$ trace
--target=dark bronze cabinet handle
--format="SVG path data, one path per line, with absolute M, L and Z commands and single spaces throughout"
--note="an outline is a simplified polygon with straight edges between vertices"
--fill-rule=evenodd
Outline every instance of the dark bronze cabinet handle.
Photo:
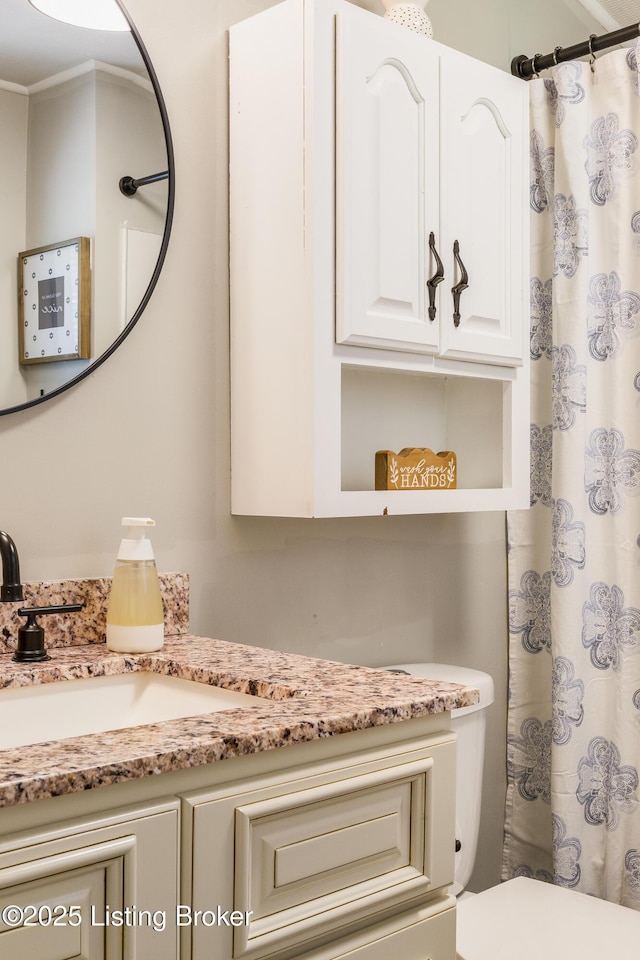
M 452 287 L 452 291 L 454 304 L 454 311 L 453 316 L 454 322 L 454 326 L 458 327 L 461 319 L 460 312 L 460 298 L 463 291 L 469 287 L 468 282 L 469 278 L 465 267 L 459 255 L 459 242 L 454 240 L 453 250 L 454 258 L 460 270 L 461 278 L 459 282 Z
M 429 236 L 429 248 L 434 257 L 436 265 L 436 272 L 427 282 L 429 297 L 429 305 L 428 312 L 429 320 L 433 321 L 436 316 L 435 298 L 437 285 L 444 280 L 444 269 L 443 264 L 438 254 L 435 244 L 435 236 L 432 231 Z

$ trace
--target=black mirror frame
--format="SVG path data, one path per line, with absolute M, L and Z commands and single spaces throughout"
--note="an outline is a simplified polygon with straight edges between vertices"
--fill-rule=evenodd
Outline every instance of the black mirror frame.
M 146 68 L 158 103 L 164 135 L 167 157 L 168 179 L 167 212 L 160 250 L 151 278 L 143 297 L 133 315 L 119 335 L 107 349 L 79 374 L 60 386 L 43 395 L 17 405 L 0 410 L 0 416 L 30 409 L 67 391 L 91 374 L 108 359 L 123 342 L 136 324 L 146 307 L 154 290 L 166 257 L 173 217 L 175 190 L 175 177 L 173 145 L 166 107 L 156 74 L 146 49 L 138 32 L 121 0 L 116 0 L 128 23 L 133 37 Z

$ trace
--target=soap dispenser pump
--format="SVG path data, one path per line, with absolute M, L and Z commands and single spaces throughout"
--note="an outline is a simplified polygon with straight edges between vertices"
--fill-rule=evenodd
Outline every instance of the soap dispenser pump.
M 112 582 L 107 614 L 106 641 L 108 649 L 117 652 L 137 653 L 159 650 L 164 643 L 164 616 L 158 576 L 151 542 L 146 536 L 147 527 L 155 526 L 155 521 L 149 518 L 124 517 L 121 525 L 128 528 L 127 536 L 121 541 Z

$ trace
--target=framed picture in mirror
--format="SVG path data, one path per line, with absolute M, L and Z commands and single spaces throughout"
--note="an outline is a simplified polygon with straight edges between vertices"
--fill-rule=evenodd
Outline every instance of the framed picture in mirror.
M 59 243 L 18 253 L 18 325 L 19 363 L 24 364 L 90 358 L 91 310 L 90 242 L 89 237 L 80 237 Z

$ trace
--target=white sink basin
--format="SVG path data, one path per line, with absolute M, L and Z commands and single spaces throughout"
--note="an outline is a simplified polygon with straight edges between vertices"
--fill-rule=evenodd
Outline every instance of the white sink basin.
M 257 707 L 262 701 L 254 696 L 179 678 L 141 671 L 122 675 L 63 681 L 0 690 L 0 750 L 28 744 L 96 733 L 241 707 Z

